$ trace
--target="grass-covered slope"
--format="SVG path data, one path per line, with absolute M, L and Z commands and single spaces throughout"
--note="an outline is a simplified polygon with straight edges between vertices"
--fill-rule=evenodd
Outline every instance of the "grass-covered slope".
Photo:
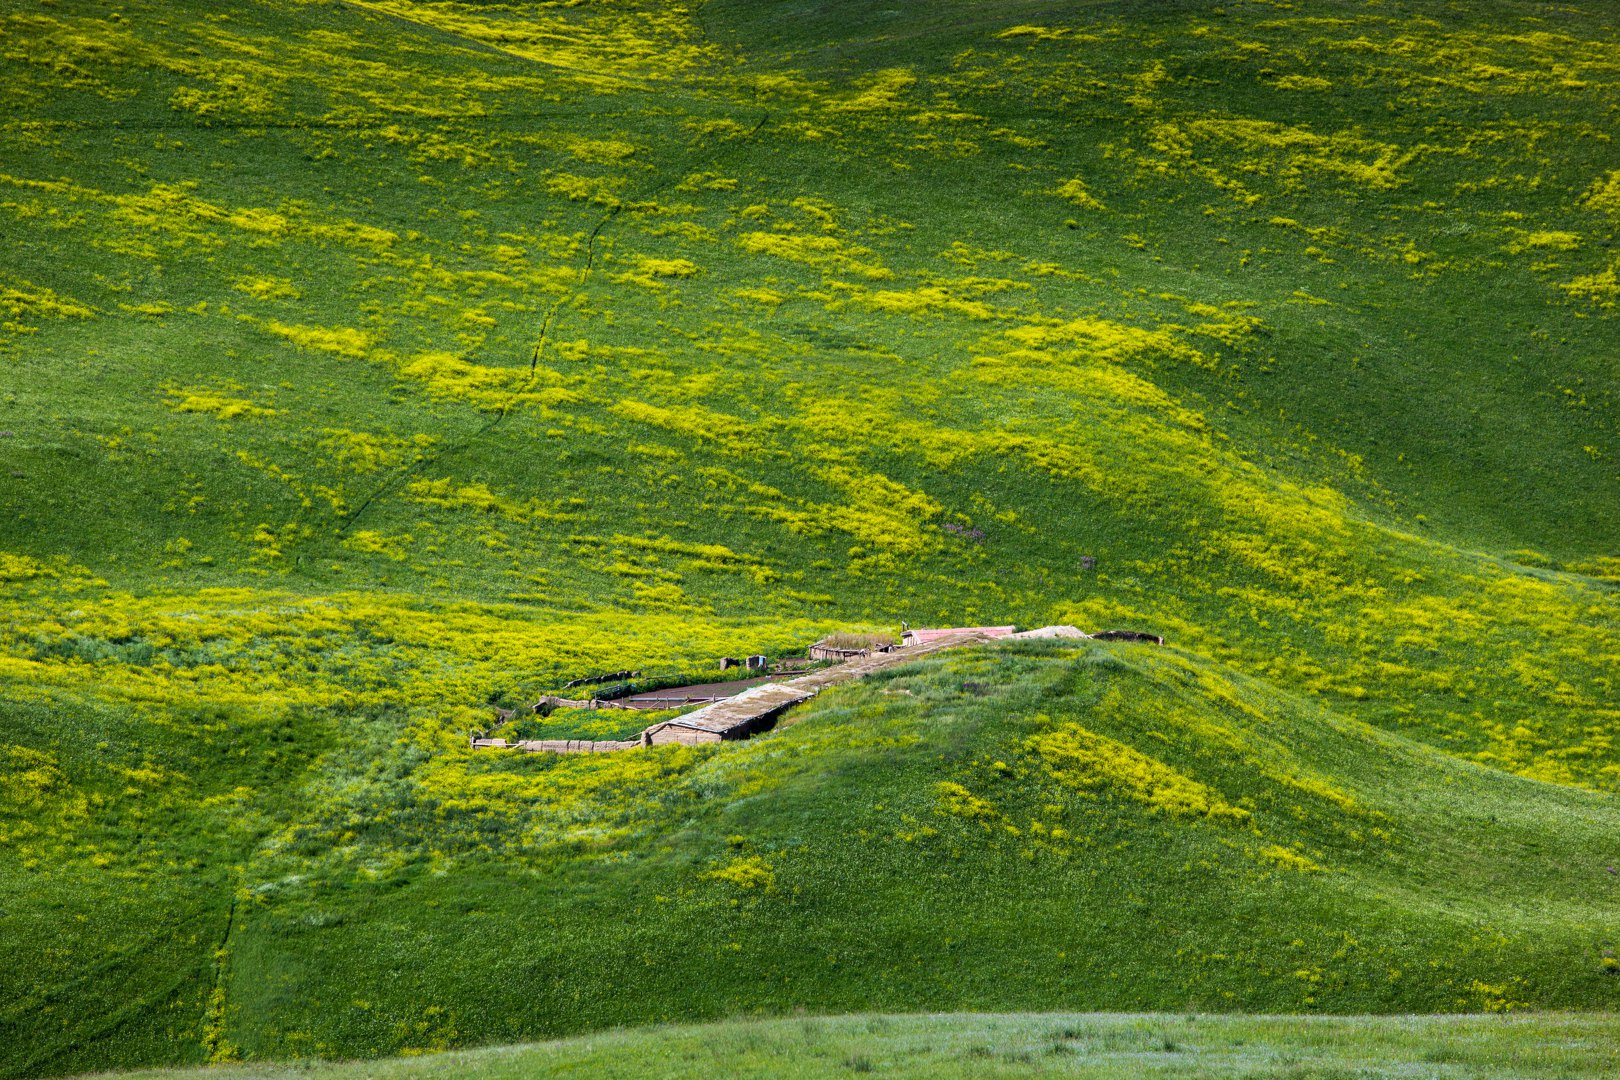
M 0 11 L 0 845 L 0 1070 L 11 1075 L 244 1056 L 386 1053 L 751 1010 L 1149 1008 L 1412 1010 L 1613 1005 L 1620 563 L 1620 411 L 1614 375 L 1620 30 L 1609 5 L 1510 3 L 707 4 L 61 3 Z M 747 746 L 568 759 L 472 755 L 463 737 L 496 701 L 607 669 L 679 670 L 897 621 L 1153 627 L 1172 645 L 968 653 L 824 697 L 795 724 Z
M 1145 645 L 1027 646 L 959 653 L 829 692 L 775 733 L 735 746 L 593 756 L 476 759 L 417 741 L 353 751 L 313 731 L 278 736 L 328 749 L 290 804 L 245 785 L 153 819 L 83 811 L 72 830 L 88 860 L 66 854 L 11 879 L 6 960 L 27 993 L 8 1016 L 14 1069 L 87 1067 L 141 1059 L 372 1054 L 501 1041 L 622 1024 L 783 1011 L 1050 1008 L 1369 1012 L 1611 1006 L 1616 995 L 1613 848 L 1620 812 L 1609 797 L 1469 764 L 1186 655 Z M 134 787 L 87 797 L 141 814 Z M 191 822 L 217 822 L 218 837 L 193 836 Z M 270 775 L 227 776 L 285 791 Z M 96 918 L 63 928 L 64 912 Z

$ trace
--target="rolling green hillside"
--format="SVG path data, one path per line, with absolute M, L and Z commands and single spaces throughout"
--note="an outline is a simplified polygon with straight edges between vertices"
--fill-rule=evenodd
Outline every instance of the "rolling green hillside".
M 1615 306 L 1620 297 L 1620 17 L 1609 4 L 1411 0 L 831 3 L 522 3 L 14 0 L 0 9 L 0 1076 L 296 1056 L 370 1056 L 756 1012 L 1138 1010 L 1386 1012 L 1613 1008 L 1620 1000 L 1620 701 L 1620 407 Z M 749 744 L 570 757 L 473 753 L 465 737 L 502 704 L 605 670 L 705 671 L 721 656 L 796 651 L 828 630 L 894 629 L 899 623 L 1152 628 L 1168 645 L 1026 643 L 955 653 L 827 693 Z

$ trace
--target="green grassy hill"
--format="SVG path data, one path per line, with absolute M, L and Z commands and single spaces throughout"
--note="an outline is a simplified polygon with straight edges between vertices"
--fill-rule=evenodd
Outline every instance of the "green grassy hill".
M 362 1056 L 549 1037 L 614 1025 L 780 1012 L 1158 1009 L 1379 1012 L 1613 1008 L 1620 999 L 1620 747 L 1620 381 L 1614 364 L 1620 206 L 1620 17 L 1602 3 L 1155 2 L 554 4 L 18 1 L 0 22 L 0 1075 L 302 1056 Z M 473 754 L 465 736 L 502 703 L 604 670 L 701 671 L 721 656 L 788 652 L 831 630 L 894 629 L 900 621 L 1153 628 L 1168 646 L 1025 644 L 954 654 L 826 694 L 750 744 L 575 758 Z

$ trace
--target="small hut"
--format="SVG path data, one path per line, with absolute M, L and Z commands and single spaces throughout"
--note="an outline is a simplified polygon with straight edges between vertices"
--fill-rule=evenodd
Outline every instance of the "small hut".
M 830 635 L 816 642 L 809 647 L 807 654 L 810 660 L 829 660 L 841 662 L 890 651 L 895 646 L 890 635 L 842 633 Z
M 669 745 L 692 745 L 746 738 L 750 734 L 749 721 L 710 720 L 678 718 L 651 726 L 641 733 L 641 746 Z

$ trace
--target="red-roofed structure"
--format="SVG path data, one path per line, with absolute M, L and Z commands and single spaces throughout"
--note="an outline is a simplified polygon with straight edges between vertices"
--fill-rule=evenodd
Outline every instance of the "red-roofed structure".
M 1016 626 L 947 628 L 907 630 L 902 635 L 902 646 L 924 644 L 945 638 L 975 635 L 991 638 L 1005 637 L 1013 634 Z

